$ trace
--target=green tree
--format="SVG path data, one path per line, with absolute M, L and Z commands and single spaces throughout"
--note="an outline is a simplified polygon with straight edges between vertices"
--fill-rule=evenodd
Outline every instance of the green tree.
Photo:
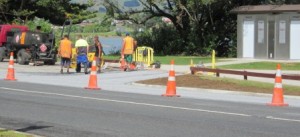
M 36 28 L 36 26 L 41 26 L 41 30 L 42 32 L 46 32 L 48 33 L 52 31 L 52 24 L 47 20 L 42 19 L 38 18 L 35 18 L 35 19 L 27 21 L 25 25 L 29 27 L 30 30 L 35 30 Z
M 7 17 L 7 15 L 10 13 L 7 12 L 8 8 L 7 6 L 8 0 L 0 0 L 0 12 L 1 12 L 0 16 L 1 14 L 0 18 L 1 20 L 0 21 L 8 22 L 9 20 Z
M 146 37 L 154 41 L 140 40 L 141 41 L 145 41 L 152 45 L 152 47 L 157 46 L 153 44 L 158 44 L 162 46 L 166 46 L 175 51 L 166 51 L 167 54 L 178 54 L 182 53 L 190 55 L 195 54 L 199 54 L 206 55 L 210 53 L 212 49 L 217 49 L 217 56 L 227 56 L 231 53 L 235 53 L 236 47 L 236 25 L 237 15 L 229 13 L 231 10 L 239 6 L 248 5 L 273 4 L 299 4 L 300 0 L 145 0 L 138 0 L 143 5 L 144 9 L 126 10 L 121 10 L 125 8 L 119 6 L 116 0 L 105 0 L 105 2 L 113 8 L 115 13 L 119 15 L 114 17 L 120 19 L 128 19 L 133 21 L 138 24 L 144 24 L 149 20 L 165 17 L 170 19 L 174 27 L 167 27 L 158 25 L 153 31 L 147 32 L 152 34 L 152 38 L 149 38 L 150 35 L 141 35 L 142 37 Z M 162 39 L 169 40 L 169 43 L 160 40 Z M 168 50 L 163 48 L 159 48 L 158 52 L 162 52 L 159 50 Z M 177 33 L 172 38 L 170 33 Z M 168 43 L 179 44 L 178 46 L 171 45 Z M 164 34 L 164 35 L 157 34 L 159 33 Z
M 88 7 L 92 5 L 91 3 L 85 4 L 78 4 L 69 2 L 72 0 L 1 0 L 0 3 L 4 8 L 1 8 L 3 14 L 2 14 L 0 18 L 6 20 L 6 22 L 10 22 L 13 20 L 21 20 L 26 21 L 29 19 L 34 19 L 35 17 L 42 18 L 43 18 L 50 21 L 50 23 L 60 25 L 68 18 L 72 18 L 76 24 L 83 20 L 97 16 L 95 14 L 86 10 Z M 69 16 L 66 15 L 71 15 Z
M 145 1 L 143 0 L 139 0 L 139 1 L 143 6 L 144 8 L 140 10 L 137 10 L 123 11 L 116 0 L 105 0 L 106 5 L 110 5 L 110 7 L 115 9 L 114 10 L 118 13 L 118 19 L 128 20 L 132 20 L 136 23 L 139 24 L 143 24 L 149 20 L 155 17 L 165 17 L 170 19 L 174 25 L 175 28 L 182 39 L 183 40 L 183 44 L 181 45 L 188 45 L 189 41 L 188 37 L 190 33 L 191 29 L 190 23 L 190 19 L 188 15 L 188 11 L 184 8 L 188 6 L 188 0 L 177 0 L 173 1 L 174 3 L 171 2 L 171 0 L 165 0 L 166 4 L 165 7 L 161 5 L 162 0 L 149 0 Z M 142 16 L 145 18 L 140 18 Z

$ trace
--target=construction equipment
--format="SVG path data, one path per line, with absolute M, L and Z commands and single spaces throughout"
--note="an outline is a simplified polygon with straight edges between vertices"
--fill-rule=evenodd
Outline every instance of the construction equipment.
M 68 24 L 68 31 L 67 35 L 70 36 L 70 34 L 72 27 L 72 20 L 66 20 L 63 25 L 62 31 L 61 34 L 61 38 L 63 38 L 64 33 L 67 26 Z
M 18 64 L 24 65 L 29 64 L 30 61 L 34 62 L 39 61 L 41 61 L 49 65 L 54 65 L 56 61 L 56 56 L 57 52 L 55 48 L 55 37 L 54 32 L 50 33 L 45 33 L 30 31 L 29 32 L 28 27 L 20 25 L 0 25 L 0 61 L 3 61 L 3 59 L 8 58 L 10 53 L 13 52 L 14 54 L 14 59 L 15 57 Z
M 138 63 L 140 62 L 146 64 L 146 67 L 151 67 L 151 64 L 154 63 L 154 52 L 152 48 L 143 46 L 142 47 L 138 47 L 135 52 L 133 56 L 133 61 L 137 62 Z

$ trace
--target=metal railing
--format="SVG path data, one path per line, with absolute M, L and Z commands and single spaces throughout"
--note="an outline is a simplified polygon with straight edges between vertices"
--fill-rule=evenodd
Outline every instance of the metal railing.
M 211 72 L 215 73 L 217 77 L 220 77 L 220 74 L 225 74 L 240 75 L 244 77 L 244 80 L 247 80 L 248 78 L 248 76 L 256 77 L 267 78 L 275 78 L 275 75 L 277 74 L 273 73 L 274 74 L 268 73 L 253 72 L 243 71 L 232 70 L 216 69 L 205 68 L 197 67 L 190 67 L 191 73 L 192 74 L 194 74 L 200 71 L 205 72 Z M 293 80 L 300 80 L 300 75 L 291 75 L 283 74 L 282 77 L 282 79 Z

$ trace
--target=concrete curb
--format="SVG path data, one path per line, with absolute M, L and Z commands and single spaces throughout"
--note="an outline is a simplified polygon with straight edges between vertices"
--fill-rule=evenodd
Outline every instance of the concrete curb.
M 221 90 L 213 89 L 197 88 L 181 87 L 175 87 L 178 89 L 193 91 L 206 90 L 205 92 L 216 93 L 222 93 L 235 94 L 240 95 L 253 96 L 266 97 L 270 97 L 271 99 L 272 95 L 273 94 L 259 93 L 246 92 L 238 91 L 233 91 Z M 129 83 L 127 84 L 139 86 L 150 87 L 164 88 L 167 86 L 156 85 L 140 84 L 141 83 L 131 82 L 133 83 Z M 288 95 L 284 95 L 285 98 L 296 99 L 300 99 L 300 96 L 294 96 Z

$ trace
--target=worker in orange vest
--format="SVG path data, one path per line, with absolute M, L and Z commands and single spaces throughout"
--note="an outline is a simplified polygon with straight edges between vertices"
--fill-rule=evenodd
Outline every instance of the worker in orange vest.
M 64 35 L 64 38 L 60 41 L 60 45 L 58 50 L 58 54 L 61 58 L 61 68 L 60 73 L 63 74 L 63 67 L 66 66 L 67 66 L 67 71 L 68 75 L 70 73 L 69 70 L 72 54 L 72 43 L 69 39 L 69 36 L 68 35 Z
M 136 40 L 135 42 L 134 38 L 131 37 L 129 33 L 126 33 L 126 37 L 123 39 L 123 43 L 121 53 L 122 59 L 125 59 L 125 69 L 124 69 L 125 71 L 129 69 L 131 64 L 133 60 L 133 55 L 136 44 Z

